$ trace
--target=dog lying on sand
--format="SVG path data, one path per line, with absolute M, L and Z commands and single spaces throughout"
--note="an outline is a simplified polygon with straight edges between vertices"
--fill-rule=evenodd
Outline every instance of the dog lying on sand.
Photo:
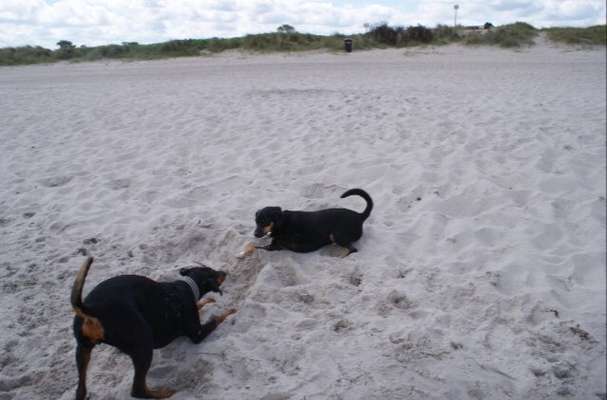
M 351 244 L 361 238 L 363 231 L 363 223 L 369 216 L 373 208 L 373 202 L 370 196 L 362 189 L 350 189 L 341 195 L 341 198 L 357 195 L 363 198 L 367 203 L 366 207 L 362 213 L 342 208 L 333 208 L 310 212 L 283 210 L 279 207 L 266 207 L 257 211 L 255 215 L 256 228 L 254 235 L 259 238 L 269 235 L 273 240 L 268 246 L 254 246 L 249 244 L 242 255 L 251 254 L 256 248 L 270 251 L 286 249 L 297 252 L 310 252 L 332 243 L 345 248 L 347 252 L 344 257 L 358 250 Z
M 131 357 L 135 371 L 131 395 L 138 398 L 151 398 L 160 399 L 169 397 L 175 392 L 169 388 L 149 389 L 146 384 L 146 376 L 151 364 L 154 349 L 164 347 L 179 336 L 187 336 L 195 343 L 199 343 L 230 315 L 237 311 L 230 309 L 201 326 L 198 312 L 205 304 L 214 303 L 213 299 L 199 299 L 208 292 L 217 292 L 222 294 L 220 287 L 227 275 L 224 271 L 217 271 L 205 266 L 200 267 L 182 268 L 179 272 L 182 278 L 173 282 L 160 283 L 146 277 L 134 275 L 120 275 L 101 282 L 82 300 L 82 289 L 93 258 L 89 257 L 82 265 L 73 285 L 71 296 L 71 303 L 75 314 L 73 328 L 77 343 L 76 358 L 79 376 L 76 400 L 84 400 L 87 394 L 86 383 L 87 369 L 93 347 L 101 342 L 116 347 Z

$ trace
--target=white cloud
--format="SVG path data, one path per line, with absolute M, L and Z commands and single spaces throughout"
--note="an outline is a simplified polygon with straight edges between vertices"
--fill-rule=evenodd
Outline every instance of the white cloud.
M 438 23 L 451 24 L 453 20 L 453 3 L 446 0 L 422 0 L 418 2 L 370 0 L 367 4 L 356 3 L 340 5 L 326 0 L 291 1 L 287 0 L 56 0 L 50 3 L 42 0 L 0 0 L 0 46 L 12 46 L 30 44 L 54 48 L 58 39 L 70 40 L 76 44 L 95 45 L 127 41 L 156 42 L 179 38 L 200 38 L 218 36 L 238 36 L 246 34 L 273 31 L 280 25 L 287 23 L 304 32 L 330 34 L 335 32 L 350 33 L 363 31 L 363 24 L 384 21 L 394 25 L 414 25 L 419 23 L 432 26 Z M 605 24 L 605 5 L 603 0 L 461 0 L 458 21 L 464 24 L 481 24 L 487 21 L 500 24 L 522 20 L 538 26 Z

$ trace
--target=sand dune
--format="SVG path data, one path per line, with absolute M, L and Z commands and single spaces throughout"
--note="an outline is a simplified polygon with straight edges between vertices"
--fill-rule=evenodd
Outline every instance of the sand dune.
M 149 384 L 167 384 L 178 390 L 175 399 L 237 400 L 390 399 L 605 399 L 606 288 L 605 284 L 606 74 L 605 49 L 581 50 L 543 45 L 521 51 L 451 46 L 418 50 L 382 50 L 344 54 L 263 55 L 233 54 L 204 58 L 143 62 L 36 66 L 0 69 L 0 278 L 0 347 L 0 399 L 72 399 L 77 381 L 68 292 L 84 253 L 97 257 L 84 290 L 117 273 L 136 273 L 163 280 L 175 279 L 178 268 L 201 260 L 231 273 L 210 313 L 232 305 L 240 311 L 198 346 L 182 338 L 155 353 Z M 356 254 L 341 260 L 331 247 L 312 254 L 258 253 L 241 261 L 235 257 L 253 234 L 255 209 L 269 205 L 309 210 L 338 205 L 362 211 L 365 202 L 358 198 L 338 199 L 342 191 L 362 186 L 376 202 Z M 128 399 L 133 372 L 129 359 L 111 347 L 98 346 L 89 369 L 89 388 L 93 399 Z

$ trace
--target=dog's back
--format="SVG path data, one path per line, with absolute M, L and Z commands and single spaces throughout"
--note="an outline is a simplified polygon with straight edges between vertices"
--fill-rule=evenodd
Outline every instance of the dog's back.
M 356 250 L 350 245 L 361 238 L 363 231 L 363 223 L 368 218 L 373 207 L 372 199 L 366 192 L 360 189 L 352 189 L 345 192 L 341 197 L 346 197 L 357 194 L 367 201 L 366 209 L 361 213 L 345 208 L 332 208 L 315 211 L 293 211 L 285 210 L 282 214 L 282 225 L 279 240 L 283 246 L 292 250 L 302 252 L 313 251 L 323 246 L 334 243 L 346 248 L 352 252 Z
M 146 277 L 135 275 L 120 275 L 108 279 L 97 285 L 84 299 L 84 304 L 89 312 L 97 317 L 103 323 L 106 333 L 103 341 L 120 348 L 123 344 L 125 332 L 132 332 L 136 325 L 132 324 L 136 319 L 149 328 L 154 342 L 154 348 L 163 347 L 176 338 L 187 334 L 181 328 L 182 324 L 181 319 L 185 318 L 189 313 L 195 313 L 194 302 L 190 308 L 186 306 L 191 295 L 188 288 L 183 289 L 178 287 L 176 282 L 157 282 Z

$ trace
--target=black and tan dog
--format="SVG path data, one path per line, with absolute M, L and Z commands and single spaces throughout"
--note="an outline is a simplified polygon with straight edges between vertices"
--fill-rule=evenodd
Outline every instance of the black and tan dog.
M 267 235 L 271 235 L 272 241 L 269 245 L 261 247 L 248 247 L 245 253 L 249 253 L 256 248 L 264 249 L 269 251 L 286 249 L 298 252 L 310 252 L 332 243 L 336 244 L 348 250 L 345 256 L 357 251 L 351 244 L 360 239 L 363 232 L 363 223 L 369 216 L 373 207 L 373 202 L 370 196 L 362 189 L 350 189 L 341 195 L 341 199 L 353 195 L 361 196 L 367 203 L 365 210 L 361 213 L 342 208 L 335 208 L 316 211 L 312 212 L 283 210 L 279 207 L 266 207 L 257 211 L 255 217 L 256 227 L 255 236 L 259 238 Z
M 206 267 L 181 268 L 180 273 L 182 279 L 172 282 L 160 283 L 146 277 L 134 275 L 121 275 L 103 281 L 92 290 L 83 301 L 81 297 L 85 279 L 94 258 L 89 257 L 81 267 L 73 286 L 71 296 L 71 303 L 76 315 L 73 324 L 74 333 L 77 343 L 76 358 L 79 376 L 76 400 L 86 399 L 86 375 L 92 349 L 96 344 L 103 343 L 114 346 L 131 357 L 135 371 L 131 395 L 140 398 L 168 398 L 175 392 L 167 388 L 151 389 L 146 386 L 146 376 L 151 364 L 154 349 L 164 347 L 179 336 L 187 336 L 195 343 L 199 343 L 230 315 L 237 311 L 232 308 L 201 326 L 198 312 L 206 304 L 214 302 L 213 298 L 200 300 L 200 297 L 209 292 L 222 293 L 220 287 L 227 273 Z

